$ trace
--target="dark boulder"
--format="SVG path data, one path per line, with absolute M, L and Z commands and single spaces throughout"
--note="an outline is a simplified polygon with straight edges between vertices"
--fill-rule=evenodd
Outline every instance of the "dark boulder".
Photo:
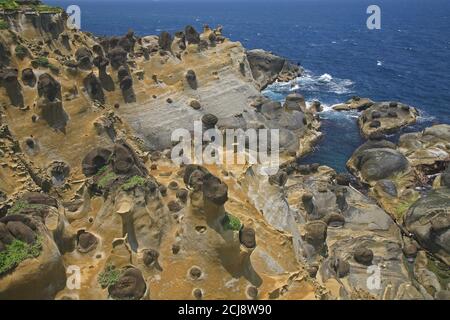
M 82 162 L 82 168 L 83 174 L 89 177 L 94 175 L 102 168 L 107 165 L 109 160 L 112 153 L 110 150 L 103 148 L 96 148 L 89 152 L 84 158 Z
M 44 97 L 48 99 L 49 101 L 53 101 L 58 98 L 60 101 L 61 99 L 61 86 L 58 81 L 55 80 L 50 74 L 46 73 L 43 74 L 39 76 L 38 85 L 38 94 L 40 97 Z
M 205 130 L 210 129 L 215 127 L 218 122 L 218 119 L 215 115 L 211 114 L 205 114 L 202 118 L 201 120 L 203 124 L 203 126 Z
M 203 179 L 203 192 L 204 198 L 209 200 L 217 205 L 223 205 L 228 199 L 228 188 L 226 184 L 216 177 L 208 173 Z
M 93 62 L 95 66 L 99 69 L 99 79 L 101 84 L 104 89 L 111 92 L 115 90 L 115 87 L 114 82 L 112 78 L 108 73 L 107 75 L 107 67 L 110 63 L 108 59 L 102 56 L 98 56 L 96 57 L 95 57 Z
M 320 250 L 324 245 L 327 237 L 327 224 L 322 221 L 318 220 L 317 221 L 313 221 L 309 222 L 305 225 L 305 233 L 304 238 L 306 242 L 313 246 L 316 250 Z
M 171 50 L 173 39 L 171 35 L 166 31 L 162 31 L 159 37 L 159 38 L 158 42 L 160 47 L 162 50 L 171 52 L 173 50 Z
M 372 264 L 372 261 L 374 256 L 373 251 L 365 247 L 361 246 L 359 247 L 357 247 L 354 252 L 354 257 L 355 261 L 359 263 L 359 264 L 366 265 L 368 266 Z
M 158 266 L 158 261 L 159 255 L 160 255 L 158 251 L 153 249 L 145 249 L 143 253 L 143 261 L 145 265 L 145 266 L 149 267 Z
M 6 224 L 6 226 L 8 230 L 15 238 L 28 244 L 33 244 L 36 238 L 36 234 L 35 233 L 32 229 L 22 222 L 18 221 L 11 221 Z
M 56 199 L 46 194 L 42 193 L 32 192 L 30 192 L 25 194 L 22 198 L 25 201 L 30 204 L 49 206 L 53 207 L 58 208 L 58 204 Z
M 256 239 L 255 230 L 252 228 L 247 227 L 243 227 L 239 232 L 239 235 L 240 243 L 247 248 L 252 249 L 256 248 Z
M 119 47 L 112 49 L 108 52 L 108 57 L 111 63 L 111 65 L 113 69 L 117 69 L 121 66 L 126 65 L 128 54 L 123 48 Z
M 114 284 L 107 288 L 110 295 L 113 299 L 124 300 L 138 300 L 144 297 L 147 287 L 145 281 L 142 274 L 140 270 L 136 268 L 129 268 L 123 273 L 118 281 Z
M 78 246 L 77 248 L 79 252 L 84 253 L 90 252 L 96 248 L 98 244 L 98 239 L 96 236 L 89 232 L 81 231 L 78 235 Z
M 103 90 L 102 84 L 98 78 L 94 73 L 91 73 L 83 79 L 83 84 L 89 96 L 93 101 L 97 101 L 101 103 L 105 103 L 105 96 Z
M 200 42 L 200 36 L 193 26 L 188 25 L 185 29 L 185 38 L 188 44 L 199 44 Z
M 196 90 L 198 87 L 197 79 L 196 74 L 193 70 L 188 70 L 186 74 L 186 79 L 190 87 L 194 90 Z
M 78 63 L 78 67 L 83 70 L 88 70 L 92 69 L 93 58 L 92 53 L 90 50 L 85 47 L 81 47 L 76 51 L 75 56 L 76 60 Z
M 4 244 L 4 245 L 8 245 L 12 243 L 14 239 L 14 237 L 10 232 L 4 223 L 0 222 L 0 242 Z
M 36 75 L 34 73 L 33 69 L 29 68 L 27 68 L 22 70 L 22 82 L 26 85 L 30 87 L 34 87 L 37 81 Z
M 113 169 L 116 174 L 129 174 L 133 175 L 144 176 L 148 173 L 147 170 L 135 153 L 129 145 L 125 143 L 116 143 L 114 146 L 114 150 L 111 159 Z
M 24 107 L 24 100 L 22 92 L 22 88 L 18 80 L 18 71 L 19 70 L 15 69 L 8 68 L 0 70 L 0 85 L 5 88 L 7 94 L 12 105 L 19 107 Z

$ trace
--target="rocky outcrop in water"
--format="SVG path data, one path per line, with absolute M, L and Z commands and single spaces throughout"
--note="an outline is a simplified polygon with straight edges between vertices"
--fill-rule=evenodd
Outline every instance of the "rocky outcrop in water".
M 246 53 L 250 66 L 253 77 L 261 88 L 261 90 L 277 80 L 285 82 L 292 80 L 299 76 L 301 73 L 301 69 L 296 65 L 283 58 L 277 56 L 269 52 L 257 49 L 259 50 L 250 50 Z
M 361 113 L 358 122 L 362 133 L 366 138 L 373 134 L 384 133 L 382 134 L 395 132 L 402 127 L 415 123 L 419 114 L 416 108 L 396 102 L 384 102 L 382 103 L 375 103 Z

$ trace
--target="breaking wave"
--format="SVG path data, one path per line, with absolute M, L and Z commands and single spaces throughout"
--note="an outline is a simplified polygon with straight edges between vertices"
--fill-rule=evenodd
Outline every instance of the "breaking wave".
M 352 93 L 354 84 L 351 80 L 336 78 L 327 73 L 318 76 L 307 70 L 303 75 L 290 82 L 276 82 L 268 87 L 265 91 L 280 94 L 288 94 L 292 92 L 299 91 L 303 93 L 313 93 L 317 92 L 324 93 L 324 92 L 340 95 Z

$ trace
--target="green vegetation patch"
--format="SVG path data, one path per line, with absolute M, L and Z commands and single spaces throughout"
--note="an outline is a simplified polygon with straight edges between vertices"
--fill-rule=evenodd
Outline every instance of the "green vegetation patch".
M 27 56 L 28 52 L 27 48 L 25 46 L 21 45 L 17 45 L 15 49 L 15 52 L 16 56 L 22 59 Z
M 22 241 L 15 239 L 11 244 L 6 246 L 6 250 L 0 252 L 0 276 L 8 272 L 16 267 L 25 260 L 30 258 L 34 258 L 39 256 L 42 248 L 42 240 L 38 237 L 34 243 L 35 244 L 30 245 Z
M 50 66 L 50 62 L 49 62 L 48 58 L 44 57 L 38 57 L 32 61 L 33 66 L 40 67 L 44 67 L 48 68 Z
M 62 8 L 58 7 L 54 7 L 47 5 L 37 5 L 33 7 L 37 12 L 42 13 L 60 13 L 64 10 Z
M 105 170 L 105 171 L 100 174 L 101 175 L 97 174 L 97 175 L 101 176 L 98 181 L 97 184 L 100 188 L 106 188 L 110 183 L 118 178 L 118 177 L 114 172 Z
M 9 26 L 7 22 L 2 19 L 0 19 L 0 30 L 5 30 L 9 28 Z
M 0 8 L 6 10 L 15 10 L 19 9 L 20 5 L 13 0 L 0 0 Z
M 225 230 L 229 230 L 238 231 L 241 229 L 241 224 L 240 220 L 236 217 L 232 215 L 227 213 L 223 219 L 222 221 L 222 225 Z
M 132 190 L 133 189 L 138 186 L 144 186 L 146 182 L 146 179 L 142 177 L 138 176 L 134 176 L 129 179 L 128 179 L 126 183 L 122 185 L 122 189 L 126 191 Z
M 12 215 L 19 214 L 24 210 L 40 210 L 45 208 L 45 205 L 37 204 L 29 204 L 27 201 L 23 200 L 17 200 L 12 207 L 8 210 L 7 215 Z
M 98 282 L 101 286 L 103 289 L 107 288 L 112 285 L 116 284 L 120 278 L 121 274 L 122 276 L 122 271 L 116 268 L 113 264 L 109 263 L 110 264 L 107 264 L 104 270 L 99 274 L 98 278 Z

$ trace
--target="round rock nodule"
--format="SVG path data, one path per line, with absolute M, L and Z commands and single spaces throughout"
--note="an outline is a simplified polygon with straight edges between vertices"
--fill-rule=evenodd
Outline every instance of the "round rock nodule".
M 253 228 L 245 227 L 244 227 L 239 231 L 239 235 L 240 243 L 246 247 L 247 248 L 252 249 L 256 247 L 256 236 L 255 232 Z
M 142 274 L 140 270 L 135 268 L 130 268 L 125 271 L 117 282 L 109 287 L 108 286 L 108 291 L 111 297 L 115 299 L 122 300 L 137 300 L 141 299 L 144 295 L 146 291 L 147 287 L 144 279 Z
M 363 247 L 359 247 L 355 249 L 354 254 L 354 258 L 357 263 L 364 265 L 371 265 L 374 256 L 373 251 L 367 248 Z

